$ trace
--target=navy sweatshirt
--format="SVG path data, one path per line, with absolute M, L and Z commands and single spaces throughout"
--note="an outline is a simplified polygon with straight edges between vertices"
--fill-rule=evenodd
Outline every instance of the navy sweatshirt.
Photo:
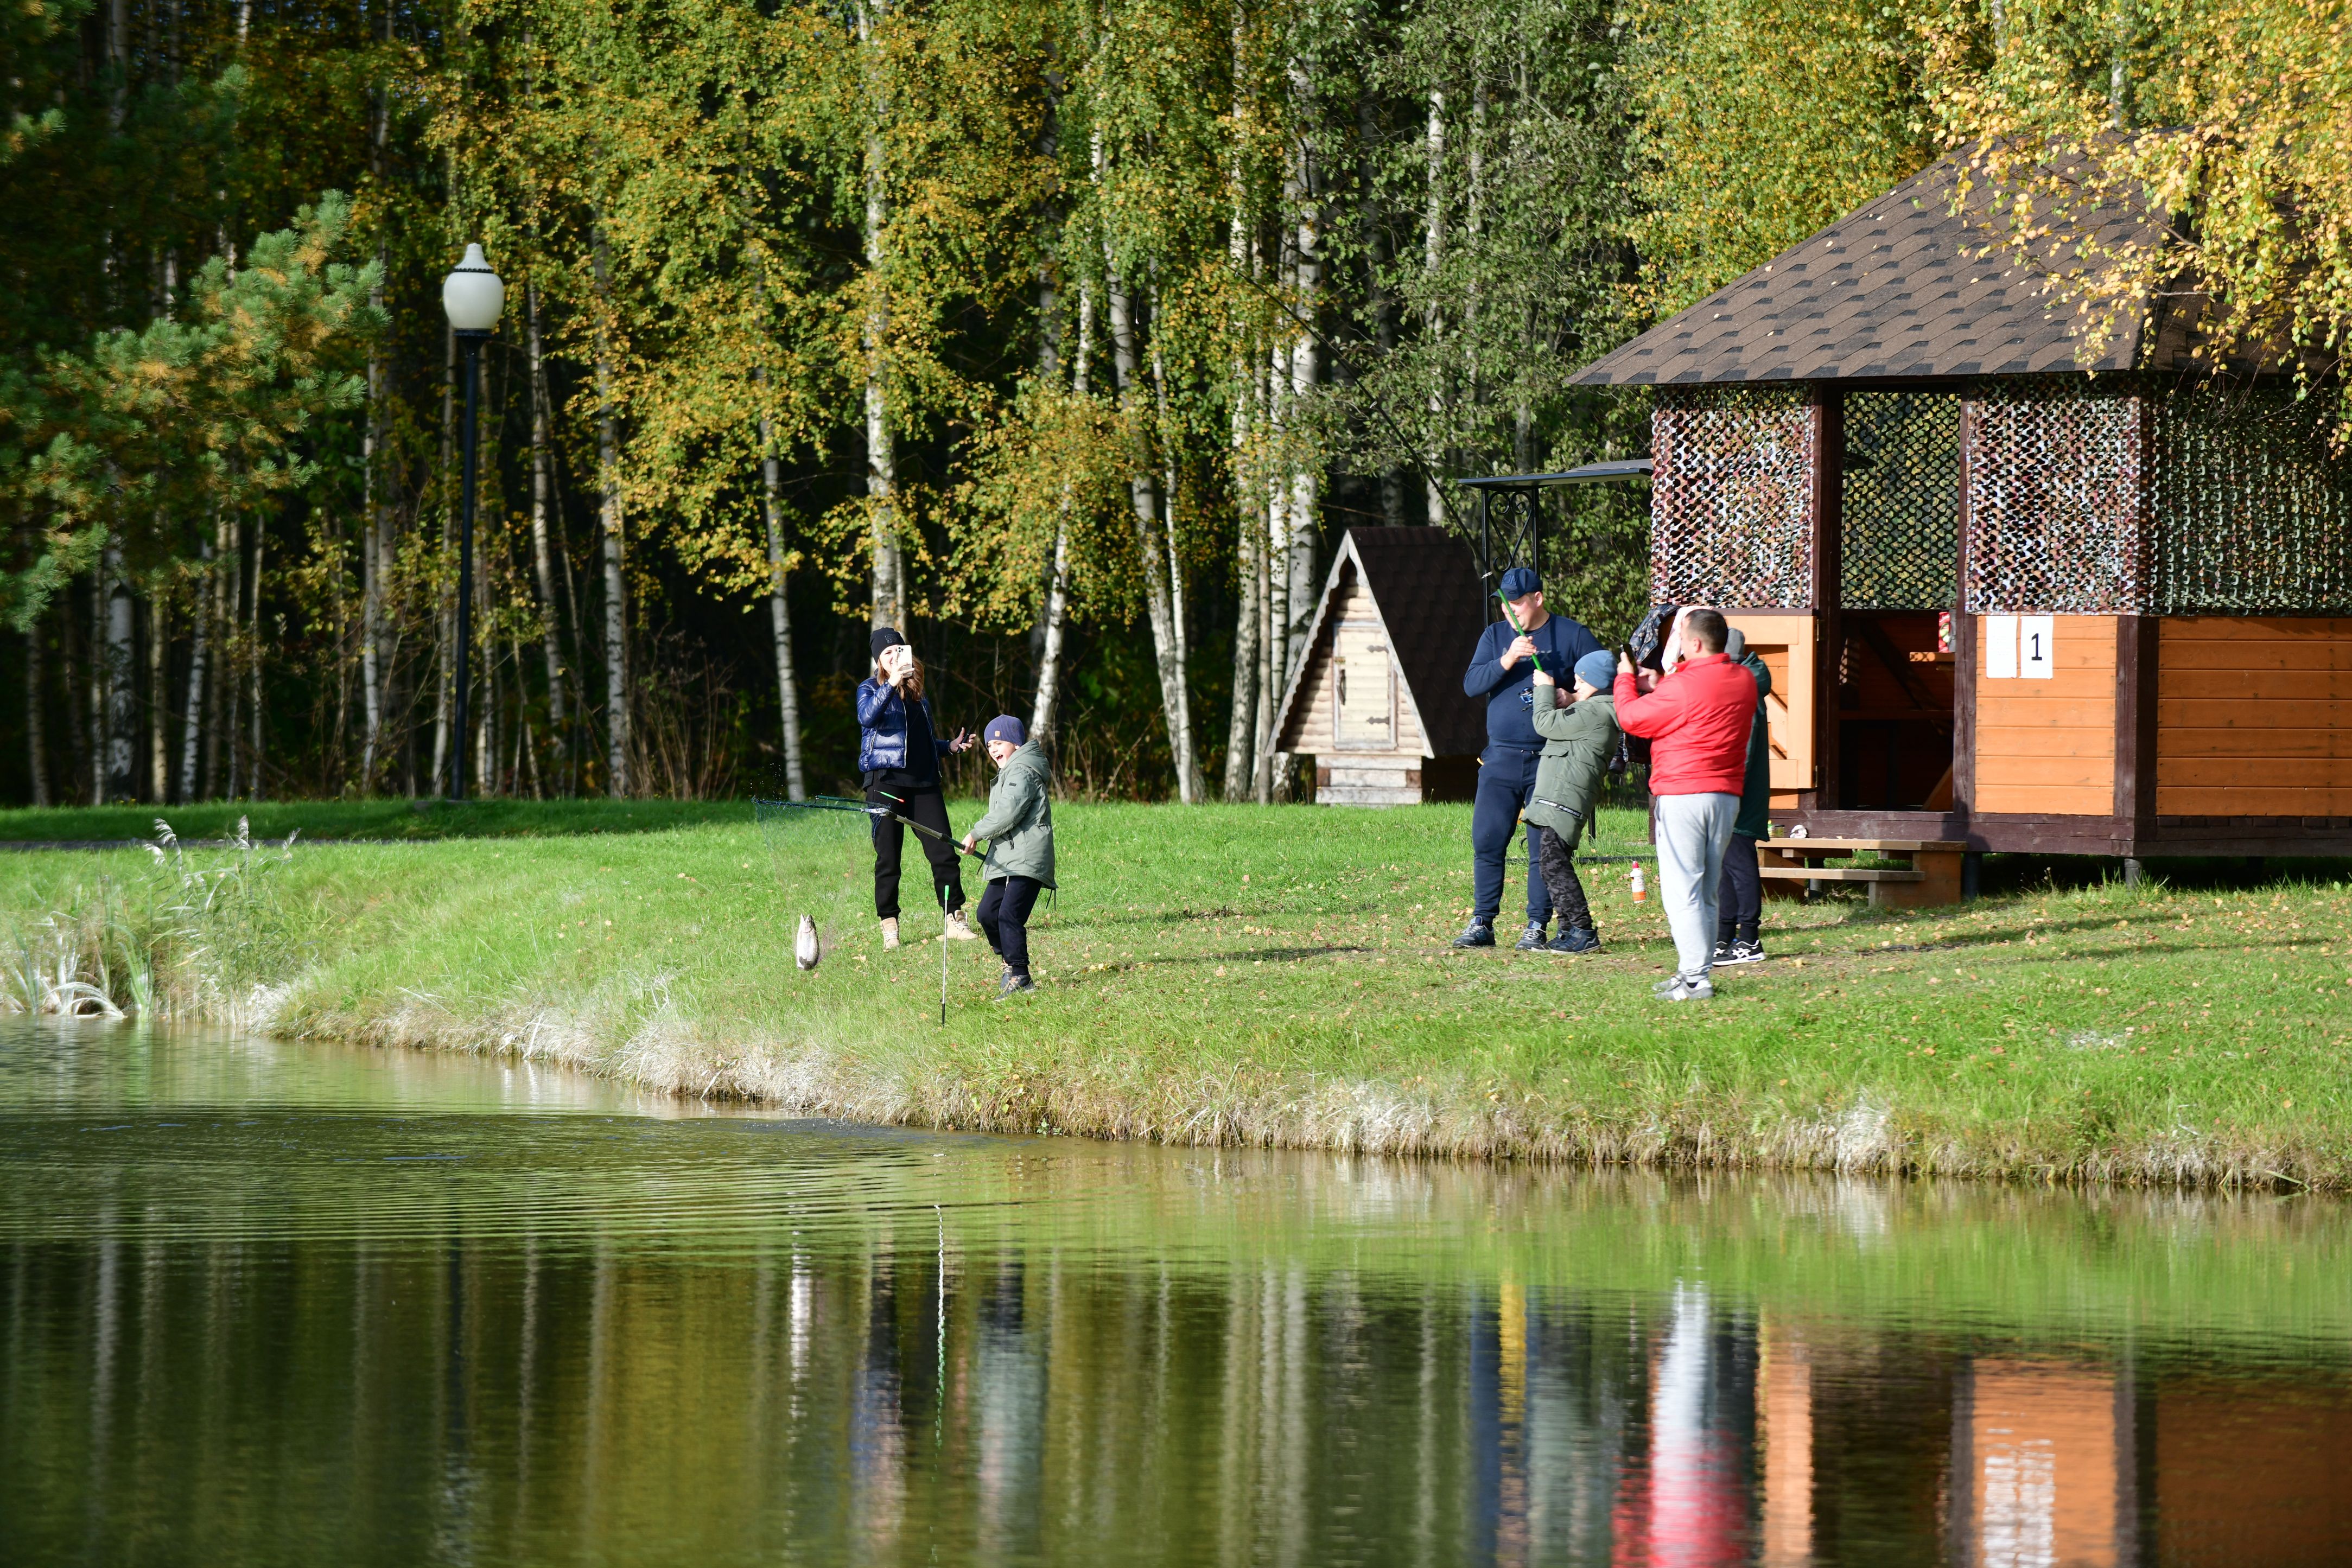
M 1506 671 L 1498 661 L 1517 635 L 1507 620 L 1487 626 L 1464 679 L 1465 695 L 1486 699 L 1488 742 L 1539 751 L 1543 744 L 1530 720 L 1534 662 L 1523 657 Z M 1554 613 L 1531 635 L 1547 671 L 1564 686 L 1572 685 L 1574 663 L 1585 654 L 1601 649 L 1592 632 L 1571 618 Z

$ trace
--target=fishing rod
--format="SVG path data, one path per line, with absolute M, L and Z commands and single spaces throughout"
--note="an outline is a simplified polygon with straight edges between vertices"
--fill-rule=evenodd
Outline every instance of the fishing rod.
M 1507 621 L 1517 636 L 1529 639 L 1531 649 L 1529 656 L 1537 674 L 1546 674 L 1541 660 L 1539 652 L 1535 650 L 1530 634 L 1522 626 L 1511 603 L 1498 588 L 1495 596 L 1501 605 Z
M 948 834 L 918 821 L 892 809 L 846 798 L 819 796 L 798 801 L 760 802 L 772 809 L 852 813 L 873 819 L 894 821 L 925 836 L 950 843 L 961 853 L 979 859 L 985 859 L 984 852 L 966 848 Z M 886 798 L 904 803 L 902 797 L 888 796 L 886 790 Z

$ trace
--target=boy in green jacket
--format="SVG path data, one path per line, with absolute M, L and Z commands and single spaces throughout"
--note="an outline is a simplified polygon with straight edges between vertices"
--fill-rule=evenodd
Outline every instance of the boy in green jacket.
M 1576 661 L 1573 706 L 1558 706 L 1558 685 L 1549 673 L 1537 672 L 1532 689 L 1531 723 L 1546 742 L 1524 818 L 1534 831 L 1538 868 L 1561 921 L 1559 934 L 1548 945 L 1550 951 L 1577 954 L 1600 948 L 1590 907 L 1570 858 L 1579 838 L 1590 829 L 1595 795 L 1602 774 L 1620 740 L 1612 695 L 1616 668 L 1611 654 L 1595 651 Z
M 992 719 L 984 729 L 985 748 L 1001 771 L 991 789 L 989 810 L 966 835 L 961 847 L 970 852 L 979 839 L 990 841 L 983 871 L 987 884 L 977 916 L 988 941 L 1004 965 L 998 998 L 1036 990 L 1030 974 L 1026 924 L 1041 890 L 1055 886 L 1049 767 L 1036 744 L 1027 741 L 1023 721 L 1008 714 Z

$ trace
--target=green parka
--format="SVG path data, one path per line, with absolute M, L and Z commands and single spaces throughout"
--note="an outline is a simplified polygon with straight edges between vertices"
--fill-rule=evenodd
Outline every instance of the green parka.
M 989 841 L 983 873 L 988 880 L 1013 876 L 1033 878 L 1047 888 L 1055 886 L 1049 767 L 1034 741 L 1024 743 L 1003 765 L 991 789 L 988 811 L 970 831 L 971 838 Z
M 1554 685 L 1538 680 L 1533 688 L 1536 699 L 1530 716 L 1535 730 L 1546 739 L 1525 821 L 1559 832 L 1572 848 L 1590 826 L 1594 796 L 1606 766 L 1617 749 L 1621 733 L 1614 716 L 1612 695 L 1605 691 L 1564 708 L 1549 706 Z

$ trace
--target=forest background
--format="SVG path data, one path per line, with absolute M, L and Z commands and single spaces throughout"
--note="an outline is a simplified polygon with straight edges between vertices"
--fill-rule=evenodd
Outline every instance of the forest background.
M 0 798 L 26 802 L 439 793 L 450 785 L 459 357 L 437 291 L 471 240 L 507 280 L 507 311 L 482 357 L 482 463 L 470 707 L 476 793 L 702 796 L 847 789 L 869 626 L 906 629 L 950 727 L 1013 710 L 1051 738 L 1065 788 L 1093 795 L 1276 800 L 1293 786 L 1267 728 L 1342 529 L 1467 522 L 1456 479 L 1644 453 L 1647 404 L 1569 387 L 1577 367 L 1954 149 L 1993 174 L 2070 167 L 2063 190 L 2020 180 L 2012 242 L 2044 240 L 2068 202 L 2122 193 L 2176 217 L 2158 251 L 2095 256 L 2063 286 L 2086 321 L 2192 272 L 2242 336 L 2295 339 L 2324 370 L 2352 320 L 2352 41 L 2341 0 L 7 0 L 0 11 Z M 1645 599 L 1643 503 L 1612 486 L 1571 496 L 1553 605 L 1620 634 Z M 2062 155 L 2096 146 L 2095 179 Z

